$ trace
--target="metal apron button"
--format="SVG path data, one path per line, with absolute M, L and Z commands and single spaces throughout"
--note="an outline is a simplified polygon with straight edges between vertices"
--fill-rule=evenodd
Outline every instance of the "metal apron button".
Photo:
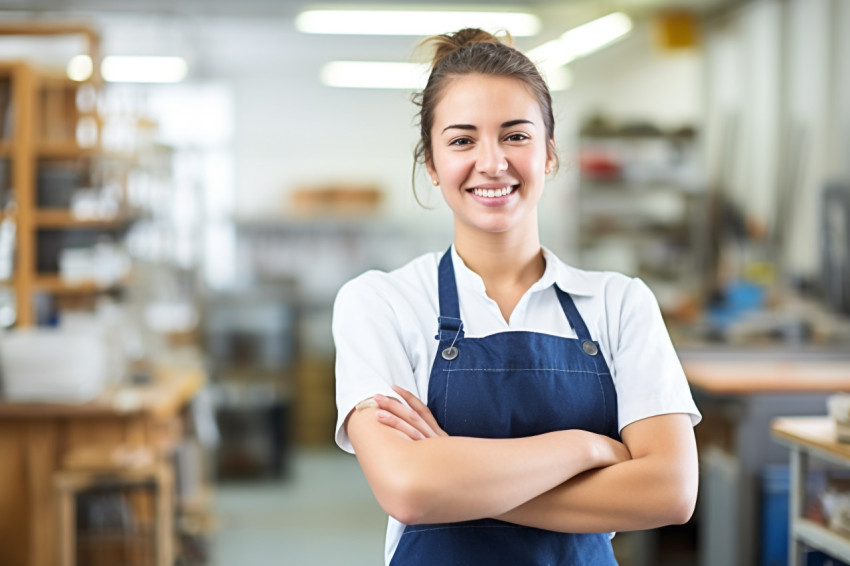
M 442 351 L 442 356 L 445 360 L 450 361 L 454 360 L 458 355 L 458 348 L 454 346 L 450 346 Z
M 591 356 L 595 356 L 598 352 L 598 348 L 594 342 L 588 340 L 582 341 L 582 348 L 585 353 Z

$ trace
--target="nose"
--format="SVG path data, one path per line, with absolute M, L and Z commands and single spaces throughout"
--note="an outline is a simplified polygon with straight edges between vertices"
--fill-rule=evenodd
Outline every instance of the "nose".
M 483 173 L 490 176 L 496 176 L 507 170 L 508 165 L 506 156 L 500 144 L 495 142 L 481 142 L 479 145 L 479 152 L 476 165 L 479 172 Z

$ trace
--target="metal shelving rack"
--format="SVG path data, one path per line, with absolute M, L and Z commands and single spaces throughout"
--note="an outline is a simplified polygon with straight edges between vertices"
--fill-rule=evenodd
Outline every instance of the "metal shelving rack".
M 802 554 L 804 545 L 821 551 L 845 562 L 850 562 L 850 538 L 803 517 L 806 493 L 806 479 L 809 461 L 812 456 L 850 469 L 850 444 L 840 443 L 836 440 L 835 424 L 829 417 L 800 418 L 779 418 L 772 423 L 772 431 L 775 438 L 790 448 L 789 566 L 799 566 L 804 564 Z

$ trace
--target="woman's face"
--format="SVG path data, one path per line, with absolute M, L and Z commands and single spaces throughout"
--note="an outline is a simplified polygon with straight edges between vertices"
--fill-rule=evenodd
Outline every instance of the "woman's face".
M 471 74 L 452 80 L 446 87 L 442 97 L 435 109 L 432 131 L 432 147 L 426 165 L 431 178 L 439 181 L 444 198 L 454 213 L 457 228 L 465 227 L 487 232 L 505 232 L 515 229 L 536 229 L 536 210 L 543 188 L 546 170 L 554 163 L 548 157 L 545 124 L 537 101 L 524 84 L 516 78 Z

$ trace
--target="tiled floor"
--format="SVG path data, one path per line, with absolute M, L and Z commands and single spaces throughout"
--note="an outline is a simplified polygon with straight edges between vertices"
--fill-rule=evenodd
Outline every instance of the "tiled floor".
M 212 566 L 380 566 L 383 562 L 383 548 L 386 516 L 375 501 L 355 459 L 337 449 L 298 452 L 294 455 L 292 475 L 289 480 L 276 482 L 229 483 L 216 486 L 214 506 L 219 527 L 212 540 Z

